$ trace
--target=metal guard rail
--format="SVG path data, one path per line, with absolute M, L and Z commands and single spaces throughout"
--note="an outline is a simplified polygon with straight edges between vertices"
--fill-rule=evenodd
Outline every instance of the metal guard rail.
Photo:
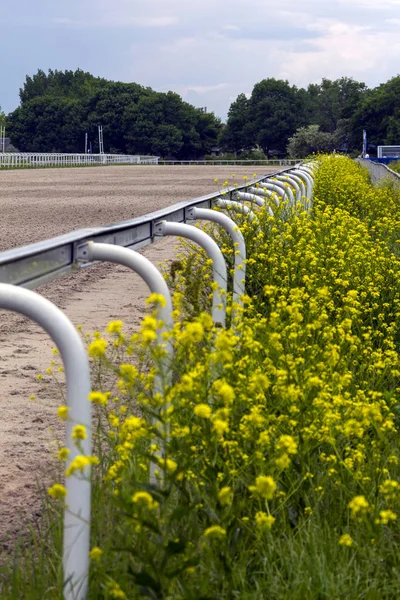
M 233 187 L 193 199 L 181 202 L 155 212 L 109 226 L 102 226 L 82 229 L 39 242 L 1 252 L 0 257 L 0 283 L 7 283 L 33 289 L 81 267 L 94 263 L 80 264 L 78 257 L 78 248 L 89 241 L 112 244 L 137 250 L 151 244 L 156 236 L 155 231 L 155 224 L 163 220 L 179 223 L 185 223 L 190 220 L 189 212 L 191 208 L 211 208 L 217 204 L 217 200 L 224 194 L 225 199 L 232 199 L 235 192 L 246 189 L 250 185 L 274 178 L 277 174 L 286 173 L 293 168 L 289 168 L 272 174 L 266 175 L 237 187 Z

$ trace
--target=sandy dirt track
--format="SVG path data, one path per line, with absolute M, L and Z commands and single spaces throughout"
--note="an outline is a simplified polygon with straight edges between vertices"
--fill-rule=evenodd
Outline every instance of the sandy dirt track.
M 88 168 L 10 171 L 0 173 L 0 251 L 42 240 L 80 228 L 97 225 L 106 225 L 146 214 L 169 205 L 214 191 L 219 186 L 212 181 L 216 176 L 221 183 L 234 172 L 240 184 L 243 175 L 252 176 L 254 167 L 120 166 Z M 7 548 L 9 534 L 13 540 L 22 523 L 37 516 L 40 506 L 35 481 L 46 481 L 46 474 L 54 459 L 55 449 L 52 440 L 62 433 L 55 417 L 60 398 L 45 375 L 40 383 L 36 381 L 36 373 L 45 371 L 52 359 L 52 345 L 46 334 L 25 318 L 0 310 L 0 546 Z M 144 301 L 149 292 L 138 276 L 122 267 L 103 264 L 82 270 L 41 287 L 38 291 L 62 308 L 75 325 L 81 324 L 85 332 L 102 331 L 110 320 L 121 318 L 127 325 L 128 331 L 136 328 L 144 312 Z M 173 258 L 176 241 L 167 238 L 143 250 L 143 254 L 155 263 Z M 274 168 L 260 167 L 258 174 L 274 172 Z M 38 398 L 32 401 L 28 398 L 33 394 Z

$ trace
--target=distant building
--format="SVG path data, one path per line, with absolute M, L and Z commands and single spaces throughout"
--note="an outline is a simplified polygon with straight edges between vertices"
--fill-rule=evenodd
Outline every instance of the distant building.
M 217 146 L 213 146 L 211 149 L 211 155 L 216 157 L 220 155 L 221 151 L 219 147 Z

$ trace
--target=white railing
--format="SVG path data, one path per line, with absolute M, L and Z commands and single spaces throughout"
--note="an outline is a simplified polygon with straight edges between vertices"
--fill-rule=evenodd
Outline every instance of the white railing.
M 236 213 L 238 207 L 248 208 L 245 203 L 250 203 L 256 214 L 260 207 L 269 208 L 269 200 L 276 205 L 286 202 L 294 208 L 301 205 L 309 211 L 313 195 L 313 165 L 309 163 L 260 177 L 238 187 L 232 187 L 197 198 L 179 203 L 162 210 L 111 226 L 87 228 L 23 247 L 0 252 L 0 308 L 16 312 L 33 320 L 49 334 L 59 349 L 65 368 L 67 387 L 66 405 L 69 410 L 66 434 L 66 447 L 70 450 L 67 467 L 78 451 L 72 438 L 72 426 L 77 423 L 84 425 L 89 433 L 82 446 L 82 453 L 89 456 L 91 452 L 91 403 L 87 400 L 90 389 L 90 376 L 88 360 L 81 340 L 74 327 L 64 314 L 51 303 L 34 292 L 19 288 L 26 287 L 33 289 L 79 267 L 87 266 L 97 261 L 106 261 L 124 265 L 139 274 L 152 292 L 162 294 L 166 300 L 165 312 L 159 315 L 167 328 L 172 326 L 171 315 L 172 305 L 169 290 L 163 278 L 152 263 L 136 251 L 165 235 L 185 237 L 202 247 L 212 261 L 215 287 L 213 297 L 212 317 L 215 324 L 225 326 L 227 280 L 228 272 L 220 248 L 209 235 L 190 224 L 197 220 L 219 223 L 229 234 L 237 247 L 232 285 L 238 304 L 245 289 L 245 264 L 246 250 L 244 240 L 239 236 L 237 224 L 226 215 L 209 210 L 215 206 L 231 207 Z M 70 476 L 66 481 L 67 492 L 64 511 L 63 558 L 64 600 L 86 600 L 88 587 L 91 509 L 90 470 L 87 466 L 83 477 Z M 172 346 L 166 351 L 172 353 Z
M 158 164 L 159 157 L 153 156 L 128 155 L 106 154 L 51 153 L 0 153 L 0 168 L 33 168 L 56 167 L 90 166 L 120 164 Z
M 215 158 L 216 159 L 198 160 L 159 160 L 157 164 L 164 165 L 189 165 L 194 166 L 211 165 L 216 166 L 220 165 L 245 166 L 255 165 L 264 166 L 293 166 L 300 163 L 302 159 L 266 159 L 262 160 L 236 159 L 231 160 Z

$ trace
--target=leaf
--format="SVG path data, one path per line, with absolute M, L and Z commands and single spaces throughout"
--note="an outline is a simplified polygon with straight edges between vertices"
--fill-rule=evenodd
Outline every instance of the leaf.
M 186 543 L 182 541 L 177 542 L 171 541 L 169 541 L 167 546 L 165 550 L 168 555 L 173 555 L 183 553 L 186 547 Z
M 132 568 L 128 568 L 135 580 L 135 583 L 141 586 L 147 587 L 157 592 L 161 592 L 161 585 L 148 573 L 144 571 L 140 572 L 135 572 Z

